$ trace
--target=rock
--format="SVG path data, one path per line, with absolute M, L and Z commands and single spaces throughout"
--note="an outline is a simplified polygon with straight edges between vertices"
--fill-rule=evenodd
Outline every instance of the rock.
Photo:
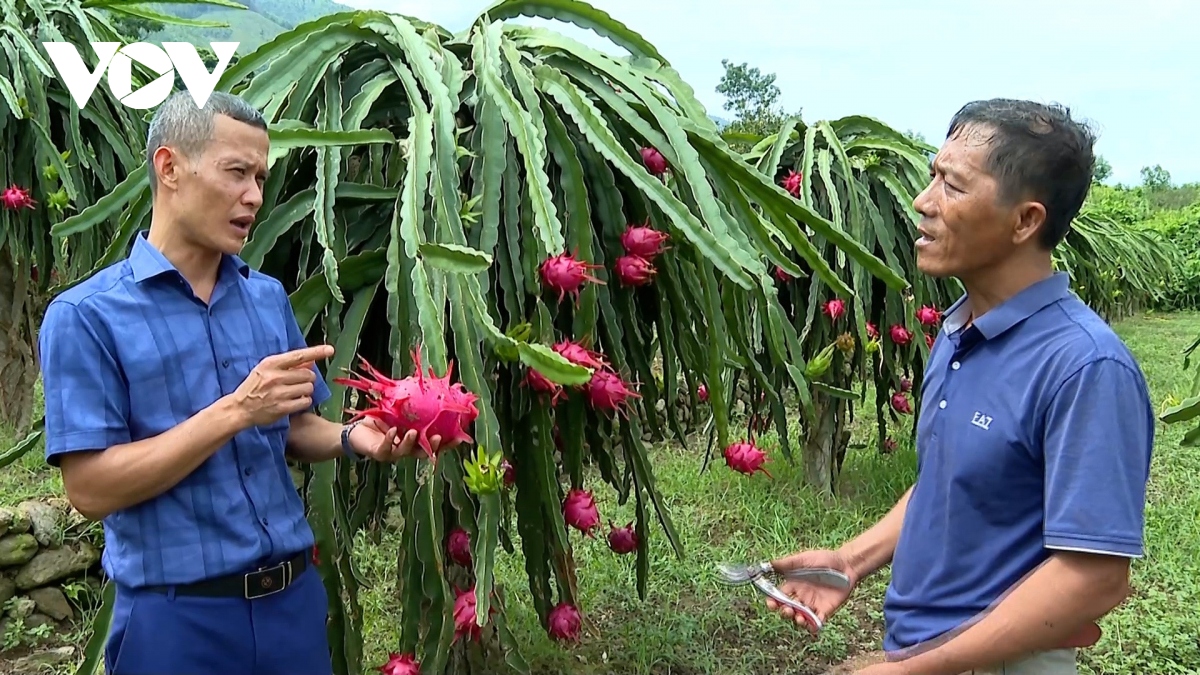
M 14 672 L 25 673 L 39 672 L 38 669 L 51 668 L 70 663 L 75 659 L 75 648 L 71 646 L 65 646 L 35 654 L 23 657 L 13 663 Z
M 66 597 L 60 589 L 53 587 L 45 587 L 30 591 L 29 596 L 35 603 L 38 610 L 56 620 L 73 620 L 73 611 Z
M 36 611 L 36 603 L 31 599 L 24 596 L 20 596 L 15 599 L 6 613 L 10 617 L 16 619 L 30 616 Z
M 55 549 L 44 550 L 36 555 L 18 571 L 14 581 L 19 589 L 26 590 L 42 586 L 85 571 L 100 559 L 100 551 L 86 542 L 80 541 Z
M 658 413 L 664 413 L 666 408 L 666 402 L 662 399 L 658 399 L 655 404 L 655 408 Z
M 60 497 L 53 497 L 45 500 L 46 504 L 54 508 L 64 515 L 71 511 L 72 507 L 68 499 Z
M 13 522 L 14 514 L 11 509 L 0 507 L 0 536 L 6 535 Z
M 45 548 L 56 548 L 61 545 L 62 539 L 64 514 L 50 504 L 38 501 L 24 501 L 19 504 L 17 508 L 27 514 L 31 522 L 33 534 L 39 545 Z
M 8 576 L 0 576 L 0 606 L 16 595 L 16 588 L 14 582 Z
M 27 563 L 34 558 L 38 551 L 38 543 L 33 535 L 24 533 L 20 534 L 10 534 L 0 539 L 0 567 L 22 565 Z
M 43 626 L 50 626 L 52 629 L 57 627 L 56 622 L 50 617 L 34 611 L 25 619 L 24 623 L 27 630 L 33 631 Z M 43 637 L 49 637 L 49 633 Z
M 8 529 L 8 534 L 22 534 L 30 531 L 32 524 L 28 515 L 23 511 L 19 509 L 5 509 L 10 514 L 12 519 Z

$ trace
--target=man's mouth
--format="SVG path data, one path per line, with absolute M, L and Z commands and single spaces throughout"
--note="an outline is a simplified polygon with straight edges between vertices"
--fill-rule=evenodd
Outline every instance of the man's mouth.
M 928 245 L 937 239 L 929 233 L 929 231 L 922 227 L 917 227 L 920 236 L 915 243 L 919 246 Z
M 232 219 L 228 222 L 244 232 L 248 232 L 254 221 L 254 216 L 245 216 Z

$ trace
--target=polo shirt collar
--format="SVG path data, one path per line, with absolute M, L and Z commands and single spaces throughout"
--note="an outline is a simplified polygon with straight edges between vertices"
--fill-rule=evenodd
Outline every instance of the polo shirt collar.
M 146 231 L 140 231 L 136 236 L 132 249 L 128 258 L 134 281 L 138 283 L 165 274 L 173 274 L 182 277 L 172 263 L 155 247 L 147 242 Z M 249 277 L 249 266 L 238 255 L 225 255 L 222 259 L 222 266 L 245 277 Z
M 1060 271 L 1024 289 L 1006 301 L 974 320 L 972 326 L 986 339 L 994 339 L 1047 306 L 1069 295 L 1069 274 Z M 969 316 L 969 308 L 966 304 L 967 297 L 965 293 L 945 312 L 943 325 L 947 334 L 954 334 L 963 328 Z

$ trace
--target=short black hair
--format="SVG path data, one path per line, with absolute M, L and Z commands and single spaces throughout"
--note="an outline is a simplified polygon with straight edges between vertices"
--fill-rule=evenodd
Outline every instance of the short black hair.
M 1055 104 L 1048 105 L 1029 101 L 998 98 L 968 103 L 957 112 L 950 123 L 947 139 L 969 127 L 989 134 L 988 171 L 999 183 L 1001 199 L 1010 202 L 1025 199 L 1037 200 L 1046 207 L 1046 219 L 1039 236 L 1043 248 L 1053 249 L 1065 238 L 1089 191 L 1095 168 L 1094 144 L 1096 137 L 1085 123 L 1072 119 L 1069 108 Z

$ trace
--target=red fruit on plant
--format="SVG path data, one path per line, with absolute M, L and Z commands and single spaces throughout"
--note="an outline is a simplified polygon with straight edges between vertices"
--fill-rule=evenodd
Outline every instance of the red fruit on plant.
M 457 595 L 453 610 L 453 617 L 455 624 L 455 639 L 466 637 L 478 641 L 481 634 L 481 627 L 475 620 L 476 609 L 475 588 L 471 588 L 465 591 L 456 590 Z
M 441 443 L 439 450 L 458 442 L 469 442 L 473 440 L 466 430 L 478 416 L 477 396 L 466 389 L 462 383 L 451 384 L 450 380 L 453 373 L 453 360 L 448 365 L 447 374 L 440 378 L 435 376 L 432 367 L 426 371 L 422 365 L 419 347 L 411 351 L 416 373 L 399 381 L 385 376 L 360 356 L 360 361 L 368 377 L 357 375 L 347 378 L 334 378 L 335 382 L 364 392 L 374 405 L 355 414 L 354 420 L 370 417 L 378 420 L 388 427 L 395 427 L 401 437 L 410 430 L 417 430 L 419 444 L 430 458 L 435 459 L 429 438 L 440 435 Z
M 639 540 L 637 534 L 633 531 L 632 522 L 621 528 L 617 528 L 610 520 L 610 532 L 608 536 L 608 541 L 610 549 L 619 554 L 627 554 L 636 551 Z
M 416 661 L 415 656 L 409 653 L 401 654 L 393 652 L 389 654 L 389 660 L 383 665 L 376 669 L 383 675 L 420 675 L 420 663 Z
M 773 476 L 762 466 L 767 460 L 766 454 L 752 443 L 743 441 L 734 443 L 725 448 L 724 455 L 727 465 L 734 470 L 751 476 L 757 471 L 761 471 L 769 477 Z
M 528 368 L 526 374 L 525 383 L 530 389 L 539 394 L 549 394 L 551 397 L 550 403 L 551 407 L 555 406 L 559 399 L 566 396 L 563 386 L 551 381 L 536 370 L 532 368 Z
M 587 536 L 593 537 L 593 530 L 600 526 L 600 517 L 591 492 L 586 490 L 576 489 L 570 489 L 563 503 L 563 511 L 564 519 L 567 525 L 577 528 Z
M 650 261 L 635 255 L 625 255 L 618 258 L 614 264 L 614 272 L 622 284 L 628 286 L 642 286 L 650 283 L 657 272 Z
M 895 344 L 903 346 L 909 344 L 913 338 L 913 333 L 900 324 L 895 324 L 890 327 L 890 337 Z
M 698 397 L 701 402 L 707 402 L 709 398 L 709 393 L 707 388 L 705 384 L 701 383 L 698 387 L 697 391 Z
M 575 258 L 574 254 L 567 254 L 563 253 L 546 259 L 540 266 L 540 274 L 543 284 L 553 291 L 558 291 L 560 303 L 568 293 L 574 295 L 577 301 L 583 282 L 588 281 L 600 284 L 605 283 L 590 274 L 589 270 L 602 268 L 602 265 L 594 264 L 581 261 Z
M 36 201 L 32 199 L 29 190 L 21 188 L 20 186 L 13 185 L 0 192 L 0 205 L 11 210 L 15 210 L 23 208 L 33 209 Z
M 616 411 L 631 398 L 640 398 L 639 394 L 631 390 L 620 376 L 610 370 L 596 370 L 587 386 L 586 392 L 590 403 L 595 409 L 607 412 Z
M 472 565 L 472 556 L 469 535 L 463 528 L 454 528 L 449 535 L 447 548 L 449 556 L 453 562 L 463 567 L 470 568 Z
M 895 451 L 898 447 L 897 441 L 889 437 L 884 440 L 883 444 L 883 448 L 885 453 L 890 453 Z
M 552 349 L 573 364 L 596 370 L 607 368 L 608 364 L 602 355 L 586 348 L 580 343 L 567 340 L 554 344 Z
M 565 641 L 577 641 L 580 635 L 581 627 L 581 617 L 579 611 L 571 604 L 564 602 L 555 606 L 550 612 L 548 618 L 548 633 L 553 639 Z
M 935 341 L 935 336 L 931 334 L 925 333 L 925 337 L 927 348 L 932 349 Z
M 621 237 L 621 243 L 626 252 L 632 255 L 640 257 L 650 261 L 665 250 L 663 246 L 669 239 L 669 235 L 665 233 L 648 226 L 638 226 L 628 225 L 626 230 Z
M 774 271 L 774 277 L 781 282 L 785 283 L 795 278 L 780 266 L 776 264 Z
M 845 314 L 845 301 L 836 298 L 830 300 L 824 304 L 822 311 L 831 318 L 831 320 L 836 321 Z
M 896 392 L 891 398 L 891 405 L 894 410 L 901 414 L 911 414 L 912 412 L 911 404 L 907 396 L 902 392 Z
M 879 332 L 877 327 L 871 322 L 866 322 L 866 331 L 868 338 L 873 340 L 879 338 Z
M 790 169 L 788 174 L 782 181 L 782 186 L 790 193 L 794 196 L 799 196 L 802 182 L 802 174 Z
M 922 325 L 936 325 L 940 319 L 941 316 L 939 311 L 935 308 L 930 306 L 922 306 L 916 311 L 915 316 Z
M 504 473 L 504 484 L 507 486 L 511 486 L 515 484 L 516 476 L 516 471 L 514 466 L 506 459 L 502 461 L 501 467 Z
M 907 392 L 911 391 L 912 385 L 912 381 L 908 378 L 902 378 L 900 382 L 900 392 Z
M 640 151 L 644 164 L 649 172 L 655 176 L 660 176 L 666 172 L 668 168 L 667 161 L 660 152 L 653 148 L 649 147 L 643 147 Z

